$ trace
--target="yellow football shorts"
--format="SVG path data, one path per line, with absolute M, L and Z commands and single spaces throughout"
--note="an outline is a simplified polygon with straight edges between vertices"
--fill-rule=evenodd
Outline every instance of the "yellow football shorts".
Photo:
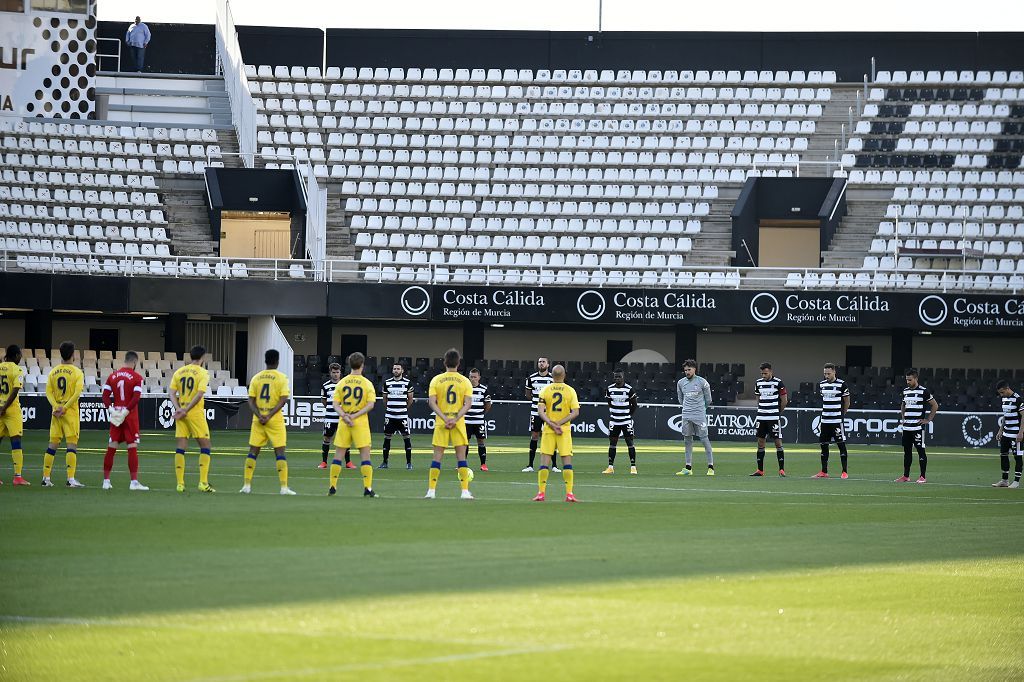
M 59 417 L 51 417 L 51 421 L 49 437 L 49 442 L 59 443 L 62 439 L 71 444 L 78 444 L 80 435 L 80 424 L 79 415 L 77 411 L 74 412 L 67 412 Z
M 541 436 L 540 447 L 541 454 L 546 455 L 553 456 L 556 450 L 561 457 L 573 456 L 571 427 L 567 423 L 563 428 L 562 434 L 558 435 L 548 428 L 544 429 Z
M 23 435 L 23 427 L 22 414 L 20 408 L 16 409 L 12 406 L 0 419 L 0 438 L 5 437 L 19 437 Z
M 444 422 L 436 418 L 432 442 L 433 447 L 445 447 L 452 446 L 456 447 L 468 445 L 468 439 L 464 420 L 460 419 L 452 429 L 445 428 Z
M 273 448 L 281 448 L 286 446 L 287 438 L 287 432 L 283 419 L 276 419 L 269 422 L 265 425 L 261 425 L 257 418 L 253 417 L 249 440 L 249 445 L 255 447 L 263 447 L 269 442 Z
M 351 427 L 347 425 L 341 420 L 338 424 L 334 440 L 335 447 L 344 449 L 352 447 L 359 449 L 371 446 L 372 439 L 368 419 L 361 419 L 354 422 Z
M 195 408 L 183 418 L 176 421 L 175 428 L 175 438 L 210 439 L 210 434 L 209 426 L 204 411 Z

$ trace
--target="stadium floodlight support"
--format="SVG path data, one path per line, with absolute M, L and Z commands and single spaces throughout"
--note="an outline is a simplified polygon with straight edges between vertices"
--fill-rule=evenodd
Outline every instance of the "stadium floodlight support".
M 229 0 L 218 0 L 215 30 L 217 57 L 217 73 L 223 76 L 226 89 L 231 107 L 232 121 L 237 134 L 240 153 L 246 167 L 253 167 L 256 150 L 256 128 L 257 110 L 250 92 L 244 69 L 244 62 L 232 13 Z

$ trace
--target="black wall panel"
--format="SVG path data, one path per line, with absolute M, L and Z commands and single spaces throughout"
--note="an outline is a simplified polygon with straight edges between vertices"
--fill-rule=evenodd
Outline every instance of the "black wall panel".
M 114 313 L 129 311 L 128 305 L 129 277 L 90 277 L 86 279 L 81 276 L 56 274 L 51 277 L 51 307 L 55 310 L 67 310 L 98 311 Z
M 136 312 L 157 312 L 211 314 L 221 314 L 224 310 L 224 280 L 184 279 L 131 278 L 129 289 L 129 310 Z
M 145 72 L 179 74 L 213 74 L 215 69 L 215 37 L 213 25 L 197 24 L 165 24 L 148 22 L 143 15 L 143 20 L 151 30 L 152 38 L 145 55 Z M 99 21 L 97 36 L 103 38 L 112 38 L 121 41 L 121 63 L 124 70 L 128 60 L 124 37 L 130 22 Z M 99 44 L 99 51 L 106 53 L 113 51 L 112 43 L 104 41 Z M 103 70 L 114 70 L 113 60 L 102 59 L 100 66 Z
M 225 282 L 224 299 L 224 313 L 230 315 L 278 315 L 302 317 L 314 317 L 322 315 L 327 306 L 327 288 L 322 285 L 314 285 L 299 281 L 261 281 L 229 280 Z
M 324 33 L 321 29 L 266 26 L 237 26 L 239 43 L 247 64 L 259 65 L 286 66 L 321 66 L 323 59 L 323 49 Z M 288 18 L 282 18 L 283 23 Z
M 50 309 L 51 291 L 50 276 L 46 274 L 16 273 L 5 272 L 0 274 L 0 307 L 7 308 L 21 308 L 37 310 Z

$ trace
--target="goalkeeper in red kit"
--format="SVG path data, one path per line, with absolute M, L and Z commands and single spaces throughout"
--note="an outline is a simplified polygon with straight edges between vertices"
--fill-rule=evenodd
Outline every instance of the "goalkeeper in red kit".
M 138 446 L 140 435 L 138 404 L 142 393 L 143 377 L 136 370 L 140 358 L 136 352 L 130 351 L 126 353 L 124 365 L 109 376 L 103 387 L 103 403 L 107 409 L 110 422 L 109 442 L 104 459 L 103 468 L 104 481 L 101 487 L 105 490 L 112 489 L 110 477 L 116 451 L 119 444 L 124 445 L 128 453 L 128 465 L 131 478 L 130 490 L 148 491 L 150 489 L 138 482 Z

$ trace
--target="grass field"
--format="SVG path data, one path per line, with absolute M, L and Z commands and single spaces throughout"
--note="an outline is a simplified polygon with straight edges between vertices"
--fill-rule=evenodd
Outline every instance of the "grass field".
M 750 479 L 753 457 L 750 445 L 718 444 L 718 476 L 704 477 L 701 451 L 693 478 L 675 477 L 681 456 L 678 444 L 650 441 L 639 444 L 640 476 L 603 476 L 605 441 L 577 438 L 577 505 L 563 504 L 561 476 L 552 475 L 548 503 L 531 503 L 536 476 L 523 473 L 525 439 L 494 439 L 489 448 L 491 473 L 476 472 L 473 502 L 459 501 L 455 472 L 446 465 L 435 502 L 420 499 L 426 487 L 426 437 L 417 437 L 416 469 L 375 472 L 379 500 L 362 499 L 358 471 L 344 471 L 338 496 L 328 499 L 316 434 L 290 434 L 291 498 L 279 497 L 272 456 L 261 456 L 252 497 L 239 495 L 246 433 L 214 433 L 213 496 L 196 493 L 196 449 L 188 453 L 188 494 L 175 494 L 170 438 L 145 433 L 140 478 L 152 492 L 129 493 L 124 453 L 118 453 L 113 491 L 100 491 L 103 433 L 87 432 L 78 463 L 84 490 L 38 487 L 45 433 L 29 433 L 24 440 L 30 488 L 14 489 L 6 453 L 0 491 L 0 680 L 506 680 L 517 679 L 678 680 L 683 679 L 1024 680 L 1022 585 L 1024 581 L 1024 490 L 992 490 L 999 463 L 993 451 L 932 450 L 928 485 L 894 484 L 902 459 L 895 449 L 852 448 L 850 481 L 809 479 L 818 468 L 816 448 L 791 446 L 787 449 L 789 478 Z M 53 480 L 64 482 L 61 452 Z

